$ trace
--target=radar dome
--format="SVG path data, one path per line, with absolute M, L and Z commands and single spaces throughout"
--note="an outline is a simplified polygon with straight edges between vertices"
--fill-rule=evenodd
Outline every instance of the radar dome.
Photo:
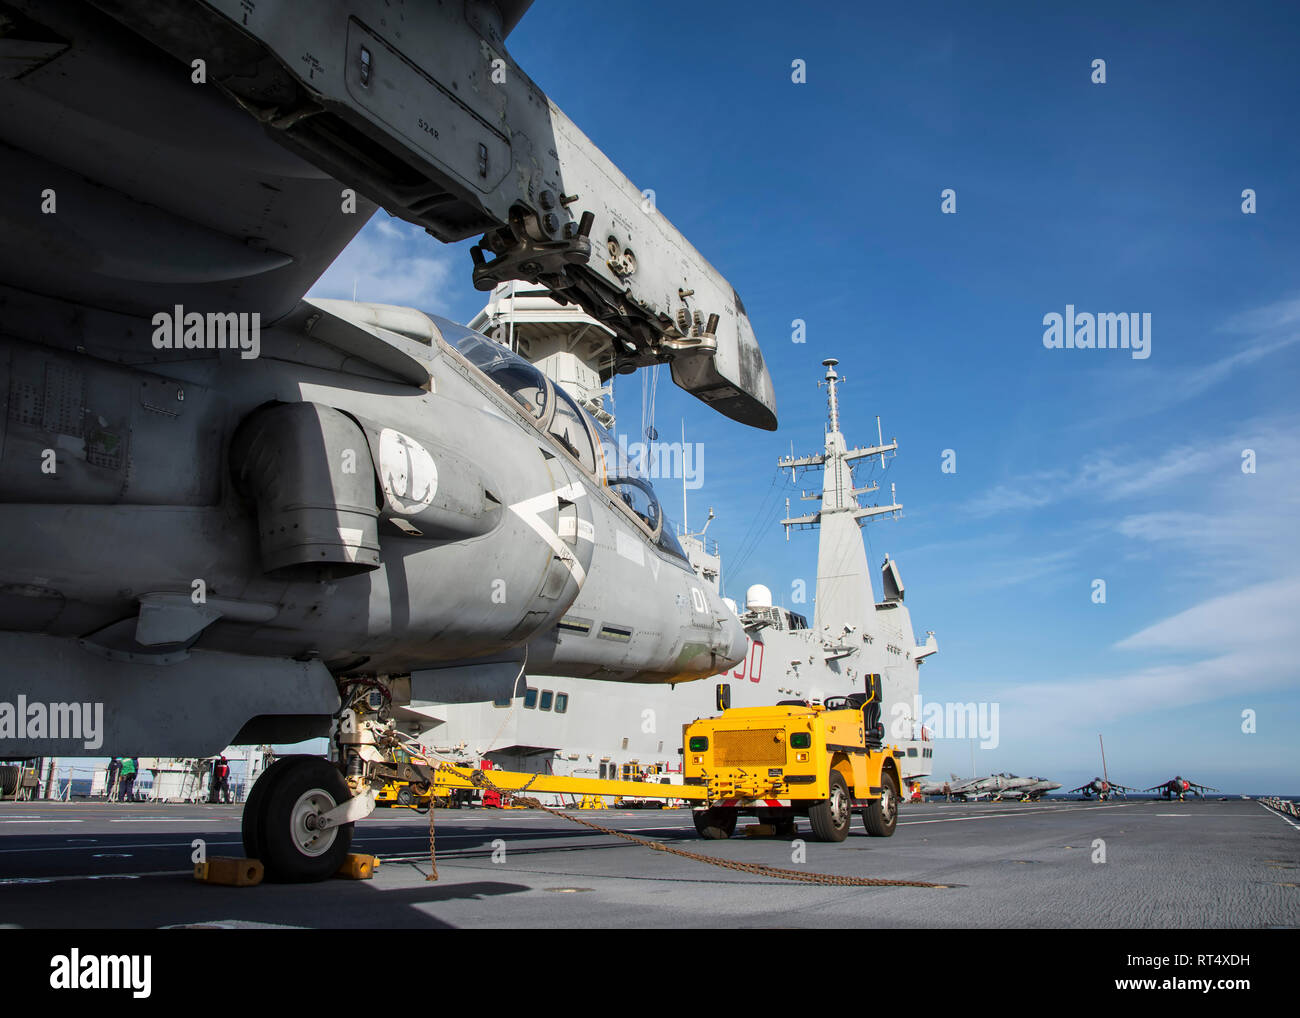
M 746 606 L 747 610 L 772 607 L 772 593 L 765 585 L 757 584 L 748 588 L 746 595 Z

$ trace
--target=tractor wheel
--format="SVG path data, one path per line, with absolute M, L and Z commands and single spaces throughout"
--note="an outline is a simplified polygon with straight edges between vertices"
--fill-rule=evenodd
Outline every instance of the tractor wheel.
M 893 834 L 897 824 L 899 795 L 896 780 L 891 772 L 886 771 L 882 775 L 882 789 L 880 798 L 871 802 L 863 812 L 863 823 L 868 834 L 877 837 L 888 837 Z
M 722 807 L 714 807 L 692 813 L 697 834 L 706 839 L 713 840 L 723 840 L 731 837 L 736 827 L 737 817 L 736 810 Z
M 832 770 L 830 775 L 828 799 L 818 801 L 809 806 L 808 815 L 814 834 L 818 840 L 826 842 L 842 842 L 847 836 L 850 824 L 851 804 L 847 783 L 838 771 Z

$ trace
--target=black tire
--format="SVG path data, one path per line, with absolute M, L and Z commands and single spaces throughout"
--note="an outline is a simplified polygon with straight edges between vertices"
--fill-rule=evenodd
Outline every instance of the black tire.
M 847 836 L 851 820 L 852 804 L 847 785 L 842 775 L 836 770 L 831 770 L 829 784 L 829 798 L 811 804 L 807 812 L 814 835 L 821 842 L 842 842 Z
M 404 785 L 398 792 L 396 798 L 397 805 L 404 806 L 410 806 L 414 803 L 414 798 L 409 787 Z
M 734 832 L 737 820 L 736 810 L 732 808 L 715 807 L 709 809 L 693 812 L 693 820 L 698 834 L 703 838 L 710 840 L 724 840 L 730 838 Z
M 337 873 L 350 849 L 354 824 L 342 825 L 323 835 L 312 835 L 313 818 L 352 797 L 342 774 L 335 766 L 320 758 L 302 757 L 291 761 L 291 765 L 279 774 L 270 789 L 260 815 L 259 832 L 263 848 L 262 858 L 268 882 L 298 883 L 324 880 Z
M 864 826 L 868 834 L 875 837 L 891 837 L 897 825 L 899 798 L 899 793 L 896 779 L 891 772 L 885 770 L 882 774 L 882 791 L 881 798 L 870 802 L 862 814 Z
M 261 833 L 265 828 L 264 819 L 265 807 L 270 789 L 293 761 L 313 758 L 301 756 L 287 756 L 276 760 L 258 777 L 246 800 L 242 816 L 242 837 L 245 854 L 248 858 L 263 859 L 264 849 L 261 839 Z

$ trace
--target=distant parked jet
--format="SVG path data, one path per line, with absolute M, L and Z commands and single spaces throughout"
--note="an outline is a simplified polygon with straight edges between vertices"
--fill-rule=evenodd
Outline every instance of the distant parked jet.
M 1164 783 L 1145 790 L 1149 792 L 1158 792 L 1163 799 L 1168 800 L 1175 798 L 1182 801 L 1188 793 L 1204 798 L 1204 793 L 1221 791 L 1219 789 L 1191 782 L 1179 776 L 1175 776 L 1174 778 Z
M 1060 788 L 1061 784 L 1039 777 L 1031 777 L 1029 785 L 1017 789 L 1022 801 L 1036 801 L 1045 794 Z
M 1135 791 L 1138 789 L 1105 780 L 1095 776 L 1093 780 L 1065 794 L 1082 794 L 1083 799 L 1090 799 L 1095 795 L 1102 801 L 1106 801 L 1112 795 L 1118 795 L 1126 798 L 1128 792 Z

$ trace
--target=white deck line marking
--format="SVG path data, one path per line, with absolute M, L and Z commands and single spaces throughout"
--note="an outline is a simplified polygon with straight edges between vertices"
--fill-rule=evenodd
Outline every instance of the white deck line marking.
M 15 878 L 0 878 L 0 885 L 31 884 L 72 881 L 97 881 L 132 880 L 146 877 L 167 876 L 172 876 L 184 874 L 192 874 L 192 869 L 187 870 L 154 871 L 124 874 L 93 874 Z
M 1261 802 L 1260 805 L 1264 807 L 1269 812 L 1279 817 L 1295 829 L 1300 830 L 1300 824 L 1297 824 L 1284 814 Z
M 940 818 L 925 820 L 899 821 L 899 826 L 947 822 L 954 822 L 1015 817 L 1028 817 L 1038 815 L 1053 815 L 1059 812 L 1121 808 L 1137 805 L 1141 803 L 1125 803 L 1105 806 L 1085 806 L 1055 809 L 1048 811 L 1021 811 L 1002 813 L 993 813 L 977 816 Z
M 36 848 L 0 849 L 0 853 L 8 854 L 19 853 L 26 854 L 55 852 L 60 851 L 79 851 L 84 852 L 92 848 L 140 849 L 149 848 L 182 848 L 189 852 L 189 844 L 178 842 L 161 843 L 118 845 L 99 844 L 94 846 L 86 845 L 56 846 Z M 214 841 L 209 839 L 205 842 L 210 847 L 216 845 L 242 845 L 242 841 Z

